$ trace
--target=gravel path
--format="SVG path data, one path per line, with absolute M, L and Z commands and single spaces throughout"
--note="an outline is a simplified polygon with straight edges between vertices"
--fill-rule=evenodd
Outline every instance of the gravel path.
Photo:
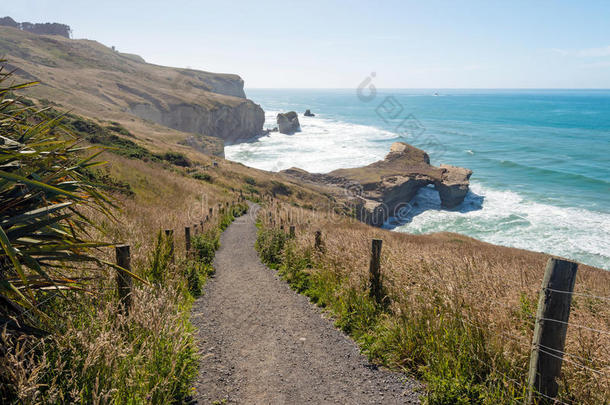
M 234 222 L 222 235 L 221 244 L 214 263 L 217 274 L 207 282 L 204 294 L 194 305 L 192 321 L 198 330 L 197 338 L 202 358 L 195 399 L 198 404 L 223 403 L 260 404 L 373 404 L 420 403 L 413 390 L 417 384 L 400 374 L 381 369 L 372 365 L 361 355 L 355 343 L 334 327 L 306 297 L 297 294 L 271 270 L 262 264 L 254 248 L 256 233 L 254 215 L 250 213 Z M 259 207 L 252 205 L 250 210 L 254 211 Z

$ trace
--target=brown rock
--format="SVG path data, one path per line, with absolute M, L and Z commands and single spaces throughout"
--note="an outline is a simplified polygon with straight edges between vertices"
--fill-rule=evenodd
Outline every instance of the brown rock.
M 470 178 L 472 171 L 459 167 L 444 165 L 437 167 L 431 165 L 427 152 L 405 143 L 397 142 L 392 145 L 389 153 L 384 159 L 360 168 L 339 169 L 326 174 L 312 174 L 300 169 L 292 168 L 281 172 L 305 182 L 334 187 L 338 194 L 342 194 L 356 206 L 358 219 L 371 225 L 380 226 L 391 216 L 397 216 L 403 208 L 410 209 L 409 202 L 421 187 L 433 184 L 438 191 L 443 207 L 450 208 L 460 205 L 468 191 Z
M 472 170 L 454 166 L 441 164 L 439 167 L 444 170 L 441 180 L 434 183 L 436 189 L 438 190 L 442 205 L 447 208 L 453 208 L 462 203 L 469 189 L 469 179 L 472 174 Z

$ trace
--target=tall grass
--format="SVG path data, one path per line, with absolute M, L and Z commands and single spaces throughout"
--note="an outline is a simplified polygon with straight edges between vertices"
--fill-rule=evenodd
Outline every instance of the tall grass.
M 87 295 L 78 300 L 58 300 L 46 304 L 52 309 L 69 315 L 63 317 L 57 333 L 41 341 L 36 341 L 4 332 L 0 338 L 6 346 L 11 348 L 0 359 L 0 378 L 3 382 L 0 397 L 5 401 L 17 399 L 20 403 L 115 403 L 119 404 L 140 403 L 166 404 L 187 402 L 193 393 L 191 385 L 197 373 L 197 351 L 189 319 L 192 300 L 201 294 L 203 285 L 213 270 L 211 264 L 219 244 L 219 235 L 224 227 L 248 209 L 244 203 L 232 207 L 228 212 L 209 221 L 204 232 L 194 236 L 192 255 L 183 259 L 172 259 L 169 249 L 170 240 L 161 234 L 156 237 L 149 264 L 135 270 L 141 277 L 152 281 L 149 285 L 140 284 L 133 290 L 132 305 L 127 316 L 117 310 L 117 295 L 110 281 L 101 283 L 95 295 Z
M 409 235 L 375 229 L 345 218 L 286 206 L 275 202 L 266 210 L 261 210 L 257 248 L 263 260 L 278 271 L 293 287 L 330 312 L 335 318 L 337 326 L 353 337 L 371 360 L 416 377 L 425 383 L 425 402 L 432 404 L 509 404 L 523 402 L 538 292 L 547 255 L 495 246 L 455 234 Z M 564 362 L 559 400 L 573 404 L 606 404 L 609 398 L 610 342 L 607 335 L 570 325 L 566 349 L 569 362 Z M 610 312 L 601 300 L 574 296 L 571 320 L 575 324 L 610 331 Z M 382 261 L 382 280 L 387 294 L 386 305 L 379 305 L 370 298 L 368 291 L 368 265 L 371 238 L 383 238 Z M 576 292 L 606 297 L 610 295 L 610 274 L 601 270 L 580 266 Z M 297 223 L 297 236 L 292 239 L 267 219 L 270 210 L 276 224 L 291 218 Z M 314 249 L 314 231 L 322 229 L 324 248 L 321 252 Z M 574 359 L 587 368 L 576 366 Z M 602 376 L 587 370 L 597 370 Z
M 245 206 L 232 207 L 224 216 L 213 215 L 193 242 L 195 257 L 185 260 L 183 235 L 177 232 L 173 259 L 169 252 L 169 242 L 158 230 L 170 228 L 180 229 L 204 218 L 209 208 L 236 199 L 236 194 L 223 186 L 202 184 L 177 168 L 152 162 L 144 162 L 106 153 L 109 164 L 103 167 L 93 164 L 97 156 L 87 159 L 87 145 L 61 126 L 60 120 L 48 119 L 33 106 L 20 107 L 18 101 L 2 99 L 0 127 L 0 169 L 1 227 L 6 231 L 7 217 L 13 226 L 5 232 L 10 243 L 4 243 L 0 254 L 1 276 L 0 315 L 13 317 L 13 325 L 2 323 L 0 329 L 0 403 L 86 403 L 182 403 L 189 400 L 192 391 L 191 384 L 197 370 L 197 352 L 189 319 L 191 304 L 211 271 L 211 264 L 220 233 Z M 91 242 L 99 239 L 131 244 L 132 275 L 143 282 L 134 282 L 132 302 L 128 316 L 118 310 L 113 249 Z M 127 185 L 130 192 L 113 191 L 96 183 L 100 178 Z M 44 338 L 32 335 L 28 325 L 43 327 L 49 332 Z M 45 248 L 45 255 L 32 249 L 37 238 Z M 36 206 L 44 207 L 44 215 L 37 215 Z M 102 188 L 112 194 L 112 198 L 101 193 Z M 55 209 L 53 204 L 70 203 Z M 53 256 L 54 249 L 65 256 Z M 49 320 L 46 324 L 40 322 L 42 316 Z M 22 317 L 15 316 L 15 307 Z M 16 267 L 14 257 L 22 268 Z

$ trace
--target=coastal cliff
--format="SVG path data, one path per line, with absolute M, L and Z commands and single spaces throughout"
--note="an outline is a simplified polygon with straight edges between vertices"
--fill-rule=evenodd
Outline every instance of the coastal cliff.
M 246 100 L 235 105 L 220 104 L 210 109 L 197 104 L 187 103 L 175 104 L 160 108 L 150 103 L 135 103 L 130 106 L 131 113 L 141 118 L 152 121 L 177 130 L 199 134 L 206 134 L 221 138 L 227 143 L 234 143 L 251 138 L 260 133 L 264 120 L 264 113 L 262 109 Z
M 397 142 L 392 145 L 389 153 L 384 159 L 360 168 L 341 169 L 325 174 L 313 174 L 297 168 L 293 168 L 282 171 L 285 175 L 305 182 L 334 187 L 337 194 L 343 194 L 355 208 L 357 218 L 370 225 L 380 226 L 391 216 L 400 216 L 403 209 L 408 207 L 407 203 L 412 199 L 420 188 L 432 185 L 438 190 L 442 205 L 446 208 L 453 208 L 462 203 L 469 189 L 469 179 L 472 173 L 469 169 L 446 165 L 437 167 L 430 165 L 429 155 L 422 150 L 401 142 Z
M 166 67 L 146 63 L 142 58 L 121 52 L 92 40 L 75 40 L 58 36 L 38 35 L 12 27 L 0 26 L 0 54 L 4 55 L 11 65 L 20 67 L 15 73 L 24 80 L 39 81 L 40 85 L 28 90 L 28 96 L 41 100 L 50 100 L 81 115 L 119 122 L 135 132 L 145 132 L 156 135 L 165 132 L 164 143 L 169 139 L 179 142 L 183 141 L 193 133 L 205 136 L 216 137 L 230 143 L 255 137 L 263 133 L 264 113 L 260 106 L 245 98 L 244 81 L 238 75 L 206 72 L 198 70 Z M 159 125 L 186 133 L 178 137 L 175 132 L 164 131 Z

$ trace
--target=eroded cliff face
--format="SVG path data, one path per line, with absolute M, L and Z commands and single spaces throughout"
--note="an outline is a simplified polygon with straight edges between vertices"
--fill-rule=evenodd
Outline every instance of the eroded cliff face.
M 200 134 L 221 138 L 227 143 L 235 143 L 249 139 L 261 134 L 264 122 L 264 112 L 261 107 L 248 100 L 244 99 L 235 105 L 228 104 L 211 107 L 188 103 L 172 104 L 166 106 L 156 105 L 149 103 L 136 103 L 130 106 L 131 113 L 143 119 L 155 122 L 162 125 L 185 132 Z
M 300 169 L 292 168 L 281 172 L 287 175 L 311 183 L 334 187 L 337 193 L 341 193 L 350 201 L 359 220 L 371 225 L 380 226 L 390 217 L 404 216 L 404 210 L 409 210 L 409 203 L 421 187 L 432 185 L 438 190 L 442 205 L 446 208 L 454 208 L 462 203 L 469 189 L 469 179 L 472 173 L 469 169 L 446 165 L 437 167 L 430 165 L 429 157 L 426 152 L 405 143 L 397 142 L 392 145 L 390 152 L 384 159 L 364 167 L 348 169 L 339 169 L 326 174 L 312 174 Z
M 167 136 L 175 140 L 175 130 L 185 132 L 179 142 L 195 134 L 220 138 L 230 143 L 255 137 L 263 133 L 264 113 L 260 106 L 245 98 L 244 81 L 237 75 L 168 67 L 151 64 L 134 55 L 124 54 L 91 40 L 73 40 L 57 36 L 40 36 L 12 27 L 0 27 L 0 35 L 4 53 L 12 64 L 19 67 L 18 76 L 24 80 L 42 82 L 30 90 L 29 96 L 38 99 L 52 99 L 66 108 L 84 116 L 120 122 L 135 133 L 143 127 L 160 127 L 148 123 L 153 122 L 168 127 Z M 154 133 L 162 136 L 163 128 L 155 128 Z M 149 121 L 143 123 L 137 117 Z

